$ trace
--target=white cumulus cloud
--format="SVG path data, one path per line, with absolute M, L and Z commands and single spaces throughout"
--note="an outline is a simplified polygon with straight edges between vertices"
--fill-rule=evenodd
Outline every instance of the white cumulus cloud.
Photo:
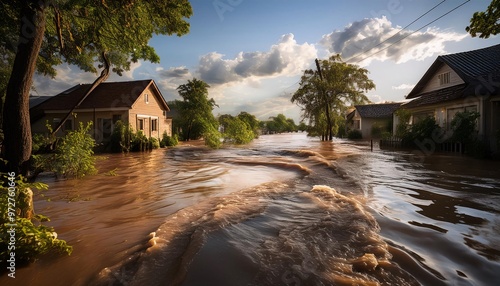
M 400 31 L 401 27 L 395 26 L 384 16 L 381 18 L 366 18 L 362 20 L 351 23 L 342 30 L 337 30 L 323 36 L 320 42 L 331 54 L 341 54 L 342 58 L 347 61 L 367 65 L 374 60 L 384 61 L 391 60 L 397 63 L 403 63 L 412 60 L 421 60 L 441 54 L 445 53 L 445 42 L 456 42 L 463 39 L 468 35 L 448 31 L 444 31 L 437 28 L 428 28 L 423 31 L 416 31 L 406 30 Z
M 298 44 L 294 38 L 294 34 L 286 34 L 281 37 L 277 44 L 272 45 L 268 51 L 262 52 L 240 52 L 234 59 L 226 59 L 223 54 L 213 52 L 205 55 L 200 58 L 199 65 L 197 72 L 202 80 L 210 84 L 222 84 L 234 82 L 239 82 L 245 79 L 252 79 L 254 81 L 260 78 L 267 78 L 279 76 L 291 76 L 299 74 L 304 69 L 309 67 L 317 55 L 317 51 L 314 45 L 306 43 Z

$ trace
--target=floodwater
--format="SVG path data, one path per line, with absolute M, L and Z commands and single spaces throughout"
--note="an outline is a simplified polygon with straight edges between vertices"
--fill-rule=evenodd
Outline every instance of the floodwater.
M 498 162 L 481 161 L 466 157 L 438 154 L 422 157 L 415 152 L 396 152 L 376 149 L 371 153 L 368 145 L 340 140 L 325 142 L 300 134 L 265 135 L 247 146 L 212 150 L 197 146 L 183 146 L 144 153 L 106 155 L 99 163 L 100 174 L 79 180 L 56 181 L 50 178 L 43 178 L 49 185 L 49 190 L 36 197 L 36 212 L 49 216 L 60 238 L 65 240 L 75 249 L 70 257 L 47 256 L 24 268 L 17 269 L 15 280 L 2 275 L 0 285 L 500 285 L 500 170 Z

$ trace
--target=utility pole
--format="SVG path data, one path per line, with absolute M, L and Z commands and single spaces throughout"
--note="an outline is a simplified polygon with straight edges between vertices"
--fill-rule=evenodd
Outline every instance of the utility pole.
M 322 88 L 321 86 L 320 91 L 322 93 L 325 106 L 325 112 L 327 120 L 327 135 L 330 141 L 333 140 L 333 136 L 332 127 L 330 116 L 330 111 L 329 104 L 327 98 L 326 93 L 323 87 Z M 320 80 L 322 82 L 324 81 L 323 78 L 319 61 L 316 57 L 315 61 Z

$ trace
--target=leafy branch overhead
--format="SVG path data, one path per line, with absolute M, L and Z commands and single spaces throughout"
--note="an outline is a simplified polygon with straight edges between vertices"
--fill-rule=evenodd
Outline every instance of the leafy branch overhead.
M 65 63 L 74 65 L 85 71 L 97 73 L 97 69 L 103 67 L 105 71 L 97 81 L 96 85 L 107 78 L 109 66 L 119 75 L 130 69 L 131 63 L 143 60 L 157 63 L 160 59 L 153 47 L 149 46 L 149 40 L 155 35 L 175 35 L 180 36 L 188 33 L 190 26 L 187 20 L 192 14 L 192 9 L 188 0 L 125 0 L 121 1 L 101 0 L 13 0 L 0 2 L 2 13 L 0 20 L 0 51 L 4 54 L 2 65 L 9 65 L 10 74 L 7 85 L 4 80 L 0 85 L 0 91 L 5 90 L 5 100 L 0 119 L 5 134 L 4 149 L 4 159 L 8 161 L 9 166 L 3 168 L 27 173 L 29 156 L 31 152 L 31 134 L 28 101 L 35 70 L 44 75 L 56 76 L 56 66 Z M 3 67 L 0 71 L 0 79 L 5 78 Z
M 486 11 L 476 12 L 473 15 L 470 21 L 470 26 L 466 26 L 466 31 L 470 33 L 473 38 L 479 35 L 480 38 L 484 38 L 486 39 L 490 37 L 490 35 L 497 35 L 500 31 L 500 0 L 492 0 Z
M 112 1 L 75 0 L 71 1 L 55 1 L 47 11 L 48 20 L 46 30 L 46 43 L 43 48 L 57 53 L 45 53 L 46 56 L 59 58 L 57 50 L 67 63 L 76 65 L 85 71 L 96 72 L 94 61 L 99 57 L 100 53 L 106 51 L 113 66 L 113 71 L 121 75 L 124 70 L 130 70 L 130 62 L 136 62 L 141 59 L 156 63 L 160 60 L 154 49 L 147 44 L 154 34 L 170 35 L 175 34 L 179 36 L 189 33 L 189 24 L 183 19 L 192 16 L 192 10 L 187 0 L 163 1 Z

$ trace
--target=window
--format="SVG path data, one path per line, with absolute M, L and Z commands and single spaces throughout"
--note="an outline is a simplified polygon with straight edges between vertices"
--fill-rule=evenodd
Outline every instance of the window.
M 156 119 L 152 119 L 151 124 L 151 130 L 153 131 L 157 131 L 158 129 L 158 120 Z
M 144 130 L 144 119 L 138 119 L 138 129 L 140 130 Z
M 54 129 L 57 128 L 57 127 L 61 121 L 61 118 L 53 118 L 52 124 L 52 128 Z
M 448 73 L 443 73 L 438 75 L 439 83 L 441 85 L 449 84 L 450 82 L 450 72 L 446 72 Z
M 144 94 L 144 99 L 146 104 L 149 103 L 149 96 L 146 92 L 146 94 Z
M 353 121 L 354 123 L 354 129 L 360 130 L 361 129 L 360 126 L 360 120 L 355 120 Z
M 67 119 L 64 124 L 63 126 L 63 130 L 66 131 L 72 131 L 73 129 L 73 120 L 69 119 Z
M 114 125 L 117 121 L 121 120 L 121 115 L 117 114 L 119 115 L 113 115 L 112 120 Z

